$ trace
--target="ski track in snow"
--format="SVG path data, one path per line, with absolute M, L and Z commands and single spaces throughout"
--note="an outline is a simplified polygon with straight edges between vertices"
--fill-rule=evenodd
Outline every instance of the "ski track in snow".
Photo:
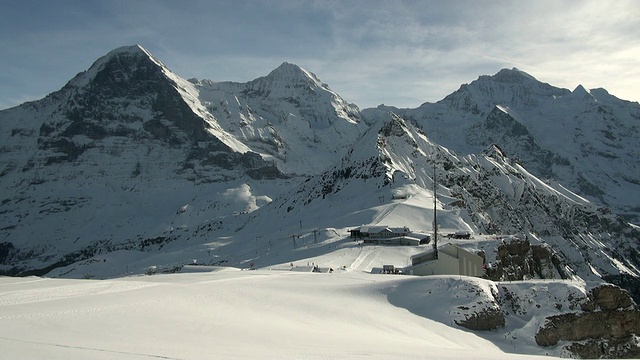
M 124 282 L 90 282 L 86 284 L 77 284 L 61 286 L 54 286 L 43 289 L 32 289 L 15 291 L 7 290 L 0 294 L 0 306 L 16 305 L 23 304 L 44 302 L 67 299 L 69 298 L 125 292 L 139 289 L 151 286 L 155 286 L 158 284 L 149 283 L 122 281 Z M 24 282 L 6 284 L 1 285 L 31 284 L 36 281 Z
M 180 358 L 144 353 L 137 353 L 120 351 L 101 348 L 93 348 L 74 345 L 70 345 L 55 343 L 51 343 L 36 341 L 30 341 L 0 336 L 0 340 L 4 340 L 10 342 L 14 342 L 27 344 L 31 346 L 40 346 L 45 348 L 50 347 L 56 347 L 74 350 L 88 351 L 91 355 L 91 359 L 96 359 L 96 353 L 104 353 L 108 355 L 114 354 L 119 357 L 123 355 L 127 356 L 127 359 L 133 359 L 129 356 L 133 356 L 136 358 L 150 358 L 174 360 L 182 360 L 185 358 Z

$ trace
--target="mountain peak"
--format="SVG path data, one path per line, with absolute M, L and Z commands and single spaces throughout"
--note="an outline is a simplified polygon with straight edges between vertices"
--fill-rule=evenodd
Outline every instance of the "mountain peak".
M 163 67 L 165 66 L 158 60 L 145 48 L 142 45 L 136 44 L 135 45 L 125 46 L 120 47 L 113 50 L 108 53 L 103 57 L 95 62 L 98 63 L 101 59 L 109 60 L 114 57 L 127 56 L 139 57 L 149 59 L 157 65 Z
M 501 70 L 496 74 L 492 78 L 500 82 L 509 83 L 513 83 L 525 81 L 538 81 L 534 77 L 527 73 L 515 67 L 511 69 L 505 68 Z
M 591 101 L 595 100 L 595 99 L 589 90 L 584 87 L 583 85 L 579 84 L 568 96 L 568 98 L 574 99 L 582 101 Z
M 291 63 L 285 61 L 279 66 L 268 74 L 265 78 L 277 81 L 283 81 L 291 83 L 306 83 L 310 82 L 321 86 L 322 84 L 315 74 L 312 73 L 295 64 Z
M 445 103 L 452 107 L 471 112 L 477 115 L 491 112 L 494 106 L 498 104 L 514 108 L 524 107 L 528 108 L 538 106 L 540 102 L 553 97 L 566 95 L 569 91 L 565 89 L 556 88 L 548 84 L 539 81 L 527 73 L 516 68 L 509 69 L 505 68 L 501 70 L 493 76 L 483 75 L 469 84 L 463 84 L 460 89 L 444 98 L 440 102 Z
M 149 54 L 148 50 L 147 50 L 142 46 L 138 44 L 134 44 L 136 45 L 132 45 L 122 46 L 112 50 L 106 55 L 111 55 L 123 53 L 140 53 Z
M 581 84 L 579 84 L 572 92 L 572 93 L 579 94 L 588 95 L 589 93 L 589 91 Z
M 140 45 L 123 46 L 112 50 L 94 62 L 89 69 L 79 74 L 69 82 L 78 87 L 82 87 L 86 85 L 94 79 L 107 67 L 112 67 L 119 68 L 124 73 L 140 68 L 142 63 L 153 64 L 151 67 L 157 66 L 158 68 L 166 70 L 166 67 L 160 61 L 153 57 L 149 51 Z M 148 67 L 143 64 L 142 67 Z

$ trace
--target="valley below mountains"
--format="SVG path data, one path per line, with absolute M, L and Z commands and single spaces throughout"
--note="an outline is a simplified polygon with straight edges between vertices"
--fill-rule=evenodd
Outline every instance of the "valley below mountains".
M 619 99 L 602 89 L 562 89 L 539 81 L 519 69 L 503 69 L 493 76 L 483 75 L 439 101 L 408 110 L 385 105 L 363 110 L 345 100 L 310 71 L 286 62 L 265 76 L 245 83 L 180 78 L 140 45 L 114 49 L 47 97 L 0 111 L 0 273 L 4 275 L 110 279 L 136 275 L 179 272 L 188 265 L 266 270 L 324 270 L 378 274 L 385 264 L 404 269 L 414 256 L 433 248 L 433 241 L 412 247 L 361 243 L 350 237 L 350 230 L 363 226 L 407 227 L 434 240 L 433 223 L 437 224 L 440 245 L 451 244 L 483 258 L 485 279 L 459 280 L 465 296 L 452 301 L 449 316 L 436 319 L 444 324 L 493 333 L 486 338 L 508 336 L 501 328 L 536 340 L 521 352 L 562 356 L 634 358 L 639 354 L 640 239 L 640 104 Z M 433 316 L 398 294 L 403 288 L 428 303 L 425 291 L 436 292 L 443 283 L 405 280 L 387 293 L 390 302 L 420 316 Z M 591 328 L 597 324 L 611 324 L 595 332 L 576 334 L 571 328 Z M 514 330 L 522 320 L 537 325 Z

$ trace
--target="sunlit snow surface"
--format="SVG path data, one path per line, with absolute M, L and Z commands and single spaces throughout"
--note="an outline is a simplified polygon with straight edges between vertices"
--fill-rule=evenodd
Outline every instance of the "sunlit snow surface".
M 332 273 L 311 273 L 269 270 L 243 271 L 232 269 L 203 268 L 212 271 L 150 276 L 138 276 L 109 280 L 80 280 L 36 278 L 0 278 L 0 346 L 3 358 L 10 359 L 425 359 L 454 359 L 465 358 L 484 359 L 539 358 L 509 353 L 527 351 L 532 339 L 514 340 L 506 331 L 522 325 L 508 323 L 507 328 L 499 333 L 475 334 L 443 321 L 452 304 L 452 294 L 468 292 L 469 288 L 494 284 L 483 280 L 452 277 L 419 277 L 369 274 L 358 271 L 338 270 Z M 481 336 L 491 337 L 495 344 Z

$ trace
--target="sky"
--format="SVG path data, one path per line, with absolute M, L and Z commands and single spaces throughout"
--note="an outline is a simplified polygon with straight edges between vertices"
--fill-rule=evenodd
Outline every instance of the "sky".
M 406 1 L 348 0 L 288 1 L 100 0 L 0 0 L 0 109 L 39 99 L 60 88 L 76 74 L 88 68 L 99 57 L 120 46 L 140 44 L 180 77 L 245 82 L 267 74 L 285 61 L 294 63 L 314 73 L 347 101 L 364 108 L 385 104 L 400 107 L 416 107 L 425 102 L 435 102 L 482 75 L 493 75 L 503 68 L 516 67 L 547 83 L 572 90 L 580 83 L 587 88 L 606 88 L 611 94 L 626 100 L 640 102 L 640 2 L 632 0 L 610 1 L 474 1 Z

